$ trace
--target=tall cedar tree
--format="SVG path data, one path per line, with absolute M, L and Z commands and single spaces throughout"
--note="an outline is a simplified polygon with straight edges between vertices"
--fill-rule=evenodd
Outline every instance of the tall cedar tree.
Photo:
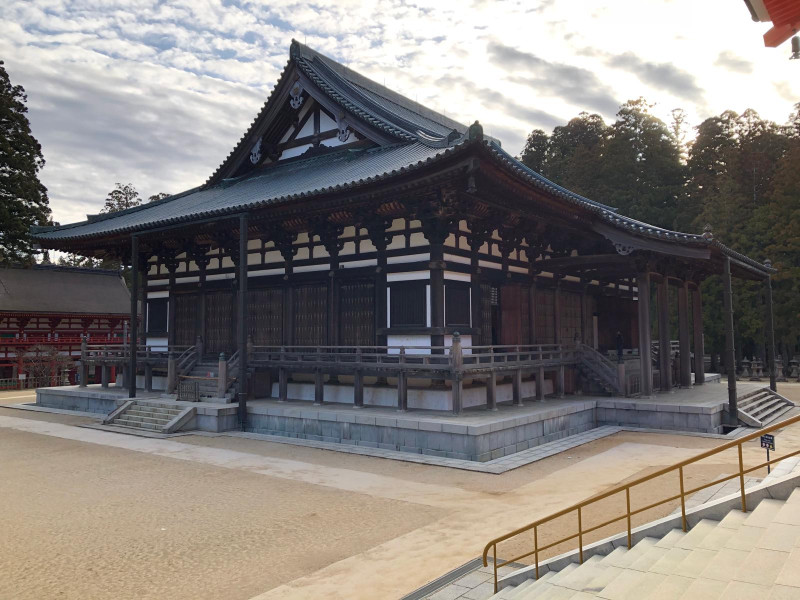
M 669 127 L 654 117 L 643 99 L 623 104 L 614 125 L 606 126 L 598 115 L 581 114 L 548 135 L 539 129 L 532 132 L 519 159 L 555 182 L 595 200 L 618 207 L 622 214 L 680 231 L 699 232 L 709 223 L 717 240 L 758 260 L 771 259 L 780 272 L 773 277 L 776 343 L 786 362 L 800 350 L 800 241 L 800 104 L 796 105 L 788 124 L 782 127 L 762 118 L 752 109 L 739 114 L 729 110 L 703 121 L 696 129 L 695 139 L 684 145 L 685 115 L 679 109 L 673 112 Z M 736 357 L 764 356 L 764 313 L 762 283 L 734 280 Z M 722 353 L 724 337 L 720 278 L 711 276 L 702 284 L 706 353 Z
M 27 97 L 22 86 L 12 85 L 2 60 L 0 63 L 0 263 L 30 262 L 33 250 L 29 233 L 31 226 L 48 224 L 51 215 L 46 187 L 39 181 L 38 174 L 45 164 L 40 144 L 32 134 L 27 116 Z

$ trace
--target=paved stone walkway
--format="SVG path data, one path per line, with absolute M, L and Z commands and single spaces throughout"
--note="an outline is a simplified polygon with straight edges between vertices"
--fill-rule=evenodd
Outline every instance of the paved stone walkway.
M 591 430 L 487 462 L 480 462 L 456 459 L 399 451 L 348 445 L 272 435 L 243 432 L 226 432 L 221 435 L 289 444 L 348 453 L 384 458 L 493 474 L 500 474 L 619 432 L 624 428 L 616 426 L 602 426 Z

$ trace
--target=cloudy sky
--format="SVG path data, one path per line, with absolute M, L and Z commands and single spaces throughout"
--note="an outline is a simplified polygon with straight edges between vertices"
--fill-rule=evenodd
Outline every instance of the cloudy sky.
M 201 184 L 222 161 L 255 116 L 288 59 L 289 40 L 295 38 L 385 85 L 465 123 L 477 120 L 511 152 L 517 154 L 531 128 L 550 130 L 582 111 L 597 112 L 611 123 L 620 103 L 641 96 L 656 104 L 654 111 L 666 121 L 673 107 L 686 109 L 692 125 L 724 110 L 756 109 L 762 116 L 785 123 L 794 103 L 800 101 L 800 61 L 788 61 L 789 43 L 776 50 L 764 48 L 761 36 L 769 24 L 753 23 L 742 0 L 625 0 L 427 1 L 279 0 L 0 0 L 0 55 L 14 83 L 25 86 L 34 135 L 41 141 L 47 164 L 42 175 L 56 220 L 66 224 L 98 211 L 115 182 L 133 183 L 144 197 L 163 191 L 174 193 Z

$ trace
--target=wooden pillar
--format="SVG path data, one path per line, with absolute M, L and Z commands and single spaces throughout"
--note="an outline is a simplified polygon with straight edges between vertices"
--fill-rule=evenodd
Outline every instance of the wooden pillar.
M 536 384 L 536 395 L 538 401 L 543 402 L 545 395 L 545 374 L 544 367 L 540 366 L 538 368 L 535 380 Z
M 354 374 L 353 382 L 354 398 L 354 408 L 361 408 L 364 406 L 363 397 L 363 378 L 361 370 L 357 369 Z
M 387 273 L 387 259 L 386 244 L 382 244 L 377 250 L 377 262 L 375 282 L 376 304 L 375 320 L 376 344 L 379 346 L 387 346 L 387 338 L 386 329 L 388 325 L 388 316 L 387 296 L 388 292 Z
M 471 259 L 470 264 L 471 268 L 470 285 L 471 319 L 471 325 L 473 330 L 472 345 L 483 345 L 486 339 L 483 328 L 483 314 L 481 308 L 482 303 L 479 258 L 477 242 L 472 243 L 476 246 L 471 249 Z M 480 332 L 479 336 L 476 334 Z
M 693 329 L 694 365 L 695 374 L 694 385 L 703 385 L 705 381 L 703 325 L 702 300 L 701 291 L 698 284 L 692 293 Z
M 487 400 L 487 410 L 493 411 L 497 411 L 496 382 L 496 372 L 492 369 L 488 374 L 486 383 L 487 389 L 486 388 Z
M 663 275 L 661 280 L 658 284 L 657 291 L 657 304 L 658 316 L 659 350 L 660 390 L 664 392 L 670 392 L 672 389 L 671 366 L 671 353 L 669 329 L 669 302 L 668 295 L 669 289 L 667 276 Z
M 678 290 L 679 341 L 680 349 L 680 383 L 681 387 L 688 387 L 692 386 L 691 359 L 688 307 L 689 299 L 688 281 L 683 281 Z
M 723 319 L 725 327 L 725 364 L 727 372 L 728 386 L 728 425 L 735 426 L 738 422 L 738 415 L 736 381 L 736 371 L 734 329 L 732 294 L 730 262 L 730 258 L 726 256 L 723 260 L 723 275 L 722 279 L 723 297 Z
M 431 341 L 431 346 L 444 346 L 445 309 L 444 272 L 443 240 L 436 237 L 430 242 L 430 294 L 431 326 L 432 330 Z M 434 349 L 432 353 L 443 353 L 442 349 Z
M 537 334 L 536 323 L 538 311 L 536 309 L 536 276 L 529 264 L 529 272 L 531 279 L 528 289 L 529 299 L 528 305 L 529 309 L 529 337 L 531 345 L 537 345 Z
M 641 382 L 640 387 L 642 395 L 649 396 L 653 394 L 653 384 L 651 354 L 650 296 L 650 272 L 644 271 L 637 274 L 636 280 L 638 291 L 638 321 L 640 368 L 640 374 Z
M 587 284 L 583 279 L 582 282 L 580 296 L 580 328 L 581 326 L 580 340 L 582 344 L 586 344 L 586 334 L 588 326 L 587 323 L 587 310 L 586 306 L 587 302 Z
M 238 394 L 239 398 L 238 412 L 241 429 L 245 430 L 247 421 L 248 365 L 247 336 L 247 314 L 248 304 L 247 300 L 248 284 L 248 217 L 246 213 L 239 216 L 239 240 L 237 280 L 238 285 L 237 340 L 239 369 L 238 374 Z
M 773 306 L 771 280 L 771 276 L 769 275 L 764 279 L 765 297 L 765 310 L 766 314 L 765 321 L 765 336 L 767 365 L 769 370 L 770 390 L 776 391 L 775 347 L 774 338 L 774 329 Z M 772 262 L 768 260 L 764 263 L 769 269 L 772 265 Z
M 563 364 L 558 366 L 557 377 L 557 394 L 559 398 L 563 398 L 565 394 L 565 368 Z
M 293 253 L 291 247 L 291 241 L 281 249 L 285 263 L 285 270 L 283 290 L 283 337 L 284 345 L 290 346 L 294 344 L 294 303 L 292 283 L 293 264 Z
M 561 280 L 557 278 L 554 293 L 554 344 L 561 344 Z
M 130 313 L 130 331 L 128 373 L 128 398 L 136 398 L 136 376 L 137 364 L 136 357 L 138 346 L 138 309 L 140 256 L 139 255 L 139 241 L 137 235 L 131 236 L 131 277 L 132 283 Z
M 518 406 L 524 406 L 522 395 L 522 369 L 516 369 L 513 373 L 512 386 L 512 390 L 514 403 Z

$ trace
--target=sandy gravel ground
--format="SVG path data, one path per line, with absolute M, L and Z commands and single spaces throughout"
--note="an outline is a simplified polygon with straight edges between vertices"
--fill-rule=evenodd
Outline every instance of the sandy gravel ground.
M 21 411 L 3 406 L 28 400 L 0 393 L 0 598 L 159 598 L 164 599 L 397 598 L 479 554 L 487 539 L 620 483 L 720 444 L 720 440 L 676 435 L 622 433 L 498 476 L 236 438 L 193 436 L 154 440 L 81 428 L 90 418 Z M 688 480 L 698 482 L 734 471 L 736 453 L 726 453 L 688 472 Z M 779 453 L 800 449 L 800 427 L 792 427 L 778 434 Z M 634 500 L 642 505 L 672 490 L 675 482 L 658 480 Z M 752 465 L 763 460 L 763 452 L 754 442 L 745 449 L 745 461 Z M 782 385 L 778 390 L 800 403 L 799 385 Z M 557 535 L 575 524 L 565 521 L 545 535 Z M 618 507 L 613 499 L 588 520 Z

